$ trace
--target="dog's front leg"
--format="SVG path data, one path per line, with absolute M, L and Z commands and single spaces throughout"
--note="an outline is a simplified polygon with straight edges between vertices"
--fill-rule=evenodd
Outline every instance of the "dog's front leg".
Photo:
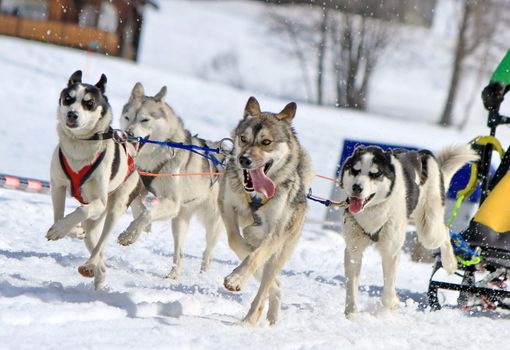
M 222 217 L 227 234 L 229 247 L 233 250 L 240 260 L 243 260 L 252 250 L 241 235 L 239 228 L 238 219 L 233 207 L 228 207 L 221 210 Z
M 400 257 L 400 250 L 396 251 L 398 252 L 392 251 L 390 252 L 386 251 L 382 251 L 381 254 L 383 269 L 383 274 L 384 284 L 382 296 L 382 302 L 383 306 L 389 309 L 393 309 L 397 308 L 399 303 L 399 299 L 396 293 L 396 275 L 398 264 Z
M 344 264 L 346 283 L 346 291 L 345 308 L 344 313 L 347 318 L 349 318 L 357 312 L 358 300 L 359 277 L 361 269 L 363 250 L 358 247 L 348 246 L 345 247 L 344 258 Z
M 135 242 L 146 227 L 156 220 L 170 219 L 176 216 L 180 208 L 177 200 L 173 198 L 162 198 L 159 202 L 150 208 L 145 210 L 134 220 L 130 224 L 126 230 L 119 235 L 118 239 L 118 243 L 122 245 L 129 245 Z
M 84 277 L 94 277 L 95 290 L 98 290 L 102 288 L 105 278 L 105 268 L 103 260 L 103 252 L 108 238 L 116 223 L 122 214 L 126 211 L 129 195 L 129 193 L 116 192 L 109 198 L 104 225 L 99 239 L 93 250 L 91 255 L 87 262 L 78 268 L 78 270 Z
M 57 240 L 62 238 L 70 232 L 79 224 L 85 220 L 90 218 L 94 219 L 98 218 L 105 211 L 107 197 L 105 195 L 91 201 L 90 203 L 82 205 L 69 214 L 55 222 L 53 226 L 49 230 L 46 236 L 47 240 Z M 56 218 L 63 213 L 65 201 L 65 190 L 63 195 L 64 199 L 61 198 L 62 194 L 58 189 L 56 191 L 57 193 L 51 197 L 55 196 L 56 204 L 57 208 L 54 209 L 54 214 Z
M 245 258 L 239 266 L 232 271 L 224 280 L 224 285 L 228 290 L 235 291 L 240 291 L 250 276 L 258 269 L 276 252 L 280 250 L 286 239 L 285 233 L 278 229 L 278 232 L 270 234 L 264 238 L 258 247 Z

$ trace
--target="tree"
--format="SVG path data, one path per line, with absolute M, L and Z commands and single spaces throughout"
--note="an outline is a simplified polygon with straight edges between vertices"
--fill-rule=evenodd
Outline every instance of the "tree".
M 365 110 L 370 80 L 381 55 L 390 42 L 390 38 L 395 38 L 390 35 L 391 28 L 388 23 L 366 16 L 355 15 L 348 12 L 342 12 L 332 22 L 334 72 L 336 79 L 335 83 L 336 101 L 336 106 Z
M 269 16 L 270 20 L 269 28 L 271 35 L 285 35 L 286 40 L 279 40 L 280 50 L 298 61 L 300 68 L 303 85 L 306 89 L 307 101 L 314 101 L 318 104 L 325 104 L 325 89 L 331 86 L 335 99 L 334 104 L 339 107 L 365 109 L 370 80 L 380 57 L 386 47 L 394 36 L 390 36 L 391 24 L 374 18 L 381 13 L 365 10 L 360 2 L 355 9 L 352 4 L 347 7 L 336 1 L 329 0 L 324 2 L 319 11 L 312 11 L 316 4 L 310 8 L 302 7 L 302 11 L 293 16 L 287 12 L 281 14 L 274 12 Z M 324 78 L 329 69 L 333 69 L 333 78 L 326 82 Z M 315 83 L 312 82 L 310 70 L 315 66 Z M 302 16 L 305 11 L 308 16 Z
M 452 72 L 450 77 L 448 93 L 439 124 L 446 126 L 452 125 L 453 119 L 453 112 L 459 89 L 462 78 L 463 68 L 468 58 L 475 54 L 478 48 L 485 42 L 490 40 L 494 33 L 499 18 L 497 8 L 497 0 L 487 0 L 483 1 L 475 0 L 463 0 L 461 3 L 461 14 L 453 57 L 452 68 Z

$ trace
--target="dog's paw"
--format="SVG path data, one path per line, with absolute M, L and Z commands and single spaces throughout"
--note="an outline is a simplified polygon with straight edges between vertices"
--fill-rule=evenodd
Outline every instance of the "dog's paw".
M 105 279 L 105 272 L 100 269 L 98 269 L 95 274 L 94 279 L 94 286 L 96 291 L 97 291 L 103 288 L 104 283 Z
M 356 321 L 358 319 L 359 315 L 360 314 L 356 311 L 349 311 L 345 310 L 344 313 L 346 319 L 352 321 Z
M 398 308 L 400 301 L 398 297 L 395 292 L 391 293 L 385 294 L 384 293 L 383 291 L 382 299 L 382 303 L 384 307 L 390 310 L 393 310 Z
M 132 244 L 135 243 L 138 238 L 139 235 L 136 234 L 136 231 L 130 231 L 126 230 L 119 235 L 117 240 L 120 245 L 127 246 Z
M 57 222 L 48 230 L 48 231 L 46 235 L 46 239 L 49 240 L 55 241 L 63 238 L 69 233 L 72 228 L 69 228 L 65 221 L 61 220 Z
M 78 239 L 84 239 L 85 237 L 85 231 L 81 225 L 82 224 L 78 224 L 78 225 L 72 228 L 68 235 L 70 237 Z
M 180 269 L 179 269 L 175 266 L 173 266 L 171 270 L 166 276 L 166 278 L 176 280 L 180 277 Z
M 205 258 L 207 259 L 203 259 L 201 264 L 200 273 L 207 272 L 209 268 L 210 264 L 210 258 Z
M 81 275 L 85 277 L 91 278 L 95 276 L 95 274 L 96 266 L 92 264 L 88 263 L 85 263 L 85 264 L 79 267 L 78 270 Z
M 240 291 L 245 282 L 241 275 L 235 272 L 232 272 L 231 274 L 225 277 L 224 282 L 224 286 L 227 290 L 232 291 Z
M 453 274 L 457 270 L 458 266 L 457 260 L 453 252 L 453 249 L 450 244 L 450 246 L 441 247 L 440 252 L 441 250 L 441 261 L 442 265 L 445 270 L 449 275 Z
M 266 317 L 270 325 L 275 325 L 278 319 L 279 313 L 279 308 L 277 309 L 273 309 L 269 308 L 267 315 L 267 317 Z

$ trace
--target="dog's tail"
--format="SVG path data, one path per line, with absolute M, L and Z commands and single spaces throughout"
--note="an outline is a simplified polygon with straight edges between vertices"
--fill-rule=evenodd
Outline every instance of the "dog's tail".
M 436 158 L 438 162 L 443 175 L 445 186 L 448 187 L 453 176 L 463 165 L 469 162 L 475 161 L 479 160 L 479 155 L 468 145 L 453 145 L 443 149 L 437 154 Z

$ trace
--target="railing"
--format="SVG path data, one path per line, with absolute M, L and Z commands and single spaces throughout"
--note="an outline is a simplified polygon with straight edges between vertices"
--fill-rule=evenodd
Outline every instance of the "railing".
M 51 43 L 104 53 L 116 56 L 120 56 L 120 48 L 118 34 L 107 32 L 91 27 L 81 27 L 75 24 L 53 21 L 42 21 L 0 14 L 0 35 L 8 35 L 33 40 Z

